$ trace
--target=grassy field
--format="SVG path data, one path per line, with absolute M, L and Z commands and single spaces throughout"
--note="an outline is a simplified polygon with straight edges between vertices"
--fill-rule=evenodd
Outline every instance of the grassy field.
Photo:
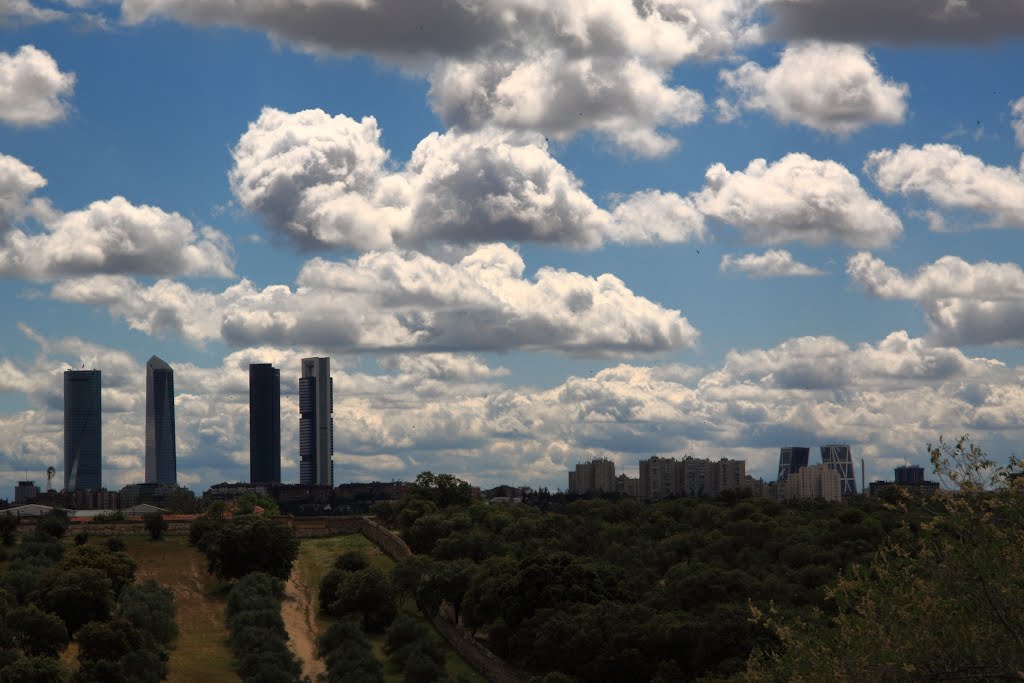
M 346 551 L 358 550 L 367 556 L 371 564 L 388 573 L 394 565 L 394 561 L 380 551 L 375 544 L 360 534 L 350 534 L 325 538 L 305 539 L 301 542 L 300 553 L 295 570 L 299 572 L 300 584 L 310 593 L 309 597 L 312 604 L 317 607 L 317 595 L 319 583 L 330 569 L 335 558 Z M 444 647 L 447 669 L 451 678 L 459 677 L 474 683 L 486 683 L 486 679 L 478 674 L 448 646 L 441 636 L 437 634 L 438 639 Z M 385 683 L 401 683 L 404 677 L 397 667 L 389 662 L 384 651 L 384 635 L 369 634 L 374 653 L 384 665 Z M 410 599 L 402 608 L 404 613 L 428 623 Z M 334 619 L 317 614 L 316 624 L 321 631 L 327 628 Z
M 224 623 L 226 596 L 215 578 L 207 574 L 205 558 L 187 543 L 187 538 L 181 536 L 169 537 L 155 542 L 140 536 L 123 538 L 127 545 L 127 551 L 138 563 L 137 578 L 141 580 L 152 578 L 175 591 L 176 618 L 179 628 L 179 635 L 170 652 L 168 682 L 173 683 L 201 683 L 239 682 L 239 676 L 234 672 L 232 655 L 226 643 L 227 633 Z

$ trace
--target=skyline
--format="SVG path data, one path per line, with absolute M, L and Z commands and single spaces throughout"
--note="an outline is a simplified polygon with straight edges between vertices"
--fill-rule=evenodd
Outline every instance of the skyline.
M 856 22 L 839 0 L 660 0 L 645 4 L 599 0 L 549 7 L 511 0 L 428 3 L 414 11 L 392 0 L 373 3 L 270 1 L 255 8 L 225 0 L 196 4 L 176 0 L 29 0 L 0 8 L 0 290 L 7 314 L 0 326 L 0 486 L 63 463 L 59 371 L 84 366 L 103 370 L 103 475 L 109 489 L 145 478 L 144 364 L 155 351 L 175 368 L 178 481 L 193 488 L 248 479 L 248 363 L 281 367 L 282 480 L 299 481 L 298 390 L 301 358 L 333 358 L 336 481 L 412 480 L 419 471 L 449 472 L 487 487 L 504 483 L 556 487 L 575 462 L 604 456 L 628 471 L 649 455 L 742 458 L 753 476 L 774 479 L 782 444 L 849 443 L 876 480 L 904 461 L 928 466 L 925 445 L 966 432 L 999 462 L 1020 451 L 1024 429 L 1024 168 L 1024 75 L 1024 10 L 989 0 L 861 3 Z

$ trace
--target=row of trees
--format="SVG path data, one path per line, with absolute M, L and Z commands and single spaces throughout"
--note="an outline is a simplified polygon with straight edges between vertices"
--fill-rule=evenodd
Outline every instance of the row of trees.
M 0 583 L 0 681 L 67 681 L 68 675 L 57 659 L 73 638 L 78 644 L 79 668 L 72 678 L 75 683 L 111 682 L 116 683 L 156 683 L 166 676 L 167 645 L 175 636 L 173 592 L 152 581 L 134 585 L 136 564 L 128 555 L 115 548 L 86 544 L 66 547 L 61 540 L 67 529 L 67 518 L 57 510 L 40 518 L 32 532 L 24 535 Z
M 302 681 L 300 664 L 288 647 L 288 636 L 281 616 L 282 582 L 277 578 L 261 572 L 252 572 L 235 582 L 228 595 L 226 615 L 230 644 L 236 659 L 238 672 L 247 683 L 298 683 Z

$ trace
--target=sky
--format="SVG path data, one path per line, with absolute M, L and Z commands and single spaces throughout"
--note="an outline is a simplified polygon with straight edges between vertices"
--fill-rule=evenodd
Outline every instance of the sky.
M 504 483 L 564 489 L 574 464 L 603 456 L 632 477 L 650 455 L 745 459 L 748 474 L 774 480 L 780 447 L 848 443 L 872 479 L 891 479 L 894 465 L 928 464 L 927 444 L 967 433 L 1000 463 L 1020 452 L 1024 430 L 1024 69 L 1024 3 L 1017 0 L 417 0 L 0 0 L 0 497 L 26 476 L 42 484 L 49 465 L 63 482 L 63 370 L 84 367 L 103 371 L 103 483 L 111 489 L 144 480 L 145 362 L 154 353 L 175 368 L 178 482 L 200 492 L 214 483 L 248 479 L 248 363 L 271 362 L 282 371 L 282 480 L 298 481 L 298 379 L 302 357 L 330 356 L 334 379 L 335 481 L 410 480 L 423 470 L 453 473 L 485 488 Z

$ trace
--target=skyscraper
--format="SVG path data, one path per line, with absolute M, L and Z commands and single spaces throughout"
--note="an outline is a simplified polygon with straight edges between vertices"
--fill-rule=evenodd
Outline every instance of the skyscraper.
M 250 433 L 250 483 L 280 483 L 281 430 L 280 411 L 280 370 L 275 368 L 270 364 L 249 364 L 250 411 L 249 415 Z
M 101 421 L 101 372 L 97 370 L 68 370 L 63 373 L 64 387 L 64 490 L 68 492 L 79 490 L 97 490 L 101 488 L 101 466 L 102 444 Z
M 300 484 L 333 485 L 333 380 L 330 374 L 330 358 L 324 357 L 302 358 L 299 388 L 300 429 Z
M 780 451 L 780 455 L 777 481 L 782 482 L 790 475 L 799 472 L 800 468 L 808 466 L 809 462 L 810 447 L 790 447 L 782 447 Z
M 846 445 L 833 444 L 821 446 L 821 453 L 822 463 L 839 474 L 841 486 L 841 494 L 843 498 L 857 494 L 855 475 L 850 446 Z
M 176 460 L 173 369 L 165 362 L 154 354 L 147 363 L 146 392 L 146 416 L 145 479 L 146 483 L 176 484 Z

